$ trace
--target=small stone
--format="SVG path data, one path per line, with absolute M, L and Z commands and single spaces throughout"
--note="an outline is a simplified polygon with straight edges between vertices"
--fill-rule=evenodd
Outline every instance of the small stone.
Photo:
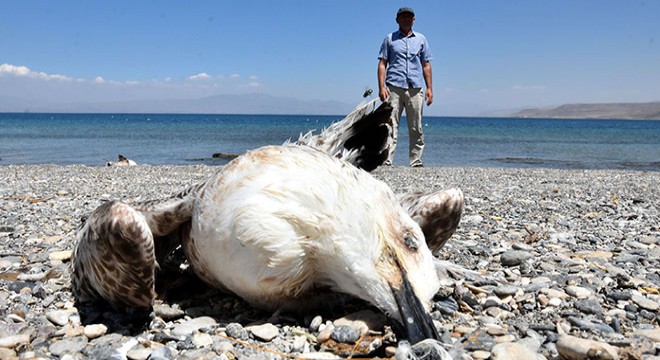
M 491 353 L 490 351 L 478 350 L 471 353 L 472 358 L 476 360 L 485 360 L 490 358 L 491 357 Z
M 574 316 L 570 316 L 569 315 L 568 320 L 572 325 L 577 327 L 581 329 L 588 330 L 592 328 L 593 328 L 593 324 L 591 321 L 587 320 Z
M 643 336 L 656 343 L 660 343 L 660 328 L 657 327 L 653 329 L 641 330 L 636 330 L 635 334 Z
M 557 350 L 561 358 L 568 359 L 584 360 L 591 359 L 614 360 L 620 359 L 615 348 L 606 343 L 588 339 L 584 339 L 569 335 L 561 335 L 556 344 Z
M 72 255 L 72 251 L 70 250 L 65 250 L 61 251 L 55 251 L 50 253 L 49 255 L 49 259 L 51 260 L 64 261 L 62 262 L 67 261 L 71 259 Z
M 201 348 L 210 347 L 213 343 L 213 339 L 210 334 L 202 333 L 194 333 L 192 337 L 192 341 L 196 348 Z
M 327 341 L 331 338 L 332 333 L 334 329 L 334 325 L 331 324 L 327 326 L 318 334 L 317 339 L 318 343 L 323 343 Z
M 205 328 L 211 327 L 216 325 L 216 321 L 213 318 L 206 316 L 196 318 L 192 319 L 180 324 L 176 325 L 172 331 L 173 335 L 182 337 L 191 335 L 195 331 Z
M 498 336 L 494 339 L 496 340 L 496 344 L 507 343 L 513 342 L 517 339 L 516 338 L 514 335 L 508 334 L 506 334 L 508 335 Z
M 594 299 L 586 299 L 584 300 L 580 300 L 575 302 L 575 308 L 582 312 L 586 314 L 600 314 L 604 311 L 598 300 Z
M 649 311 L 656 311 L 660 308 L 660 304 L 658 304 L 658 302 L 651 300 L 641 295 L 633 294 L 632 297 L 632 301 L 640 307 Z
M 323 323 L 322 317 L 318 315 L 317 314 L 312 320 L 309 326 L 310 331 L 315 332 L 316 332 L 319 330 L 319 326 Z
M 474 332 L 476 331 L 476 328 L 474 327 L 470 327 L 462 325 L 458 325 L 454 327 L 454 332 L 455 332 L 462 335 Z
M 299 335 L 301 336 L 295 336 L 292 345 L 292 352 L 297 353 L 303 353 L 307 344 L 307 337 L 305 336 Z
M 251 332 L 255 337 L 264 341 L 270 341 L 276 337 L 279 333 L 279 329 L 274 325 L 270 323 L 265 324 L 252 326 L 247 327 L 247 330 Z
M 43 240 L 48 243 L 50 244 L 54 244 L 58 242 L 62 239 L 62 236 L 60 235 L 53 235 L 49 236 L 45 236 Z
M 62 333 L 67 337 L 71 338 L 79 336 L 84 335 L 84 327 L 82 326 L 73 326 L 69 324 L 64 326 L 61 330 L 56 333 L 58 334 L 62 334 Z
M 501 336 L 506 334 L 507 333 L 505 329 L 504 330 L 501 326 L 494 324 L 488 324 L 484 326 L 486 327 L 485 328 L 488 333 L 489 334 L 495 336 Z
M 590 289 L 578 286 L 572 285 L 570 285 L 566 287 L 566 292 L 567 294 L 579 299 L 585 299 L 593 296 L 593 292 Z
M 337 327 L 332 331 L 331 336 L 332 339 L 340 343 L 346 343 L 353 344 L 359 339 L 360 335 L 350 326 L 343 325 Z
M 140 348 L 130 350 L 126 353 L 126 357 L 130 360 L 145 360 L 149 359 L 152 354 L 153 350 L 149 348 L 139 347 Z
M 15 323 L 20 323 L 25 322 L 24 313 L 23 315 L 12 313 L 11 313 L 7 315 L 7 319 L 10 320 Z
M 15 351 L 11 349 L 2 347 L 0 347 L 0 359 L 18 359 L 18 357 Z M 25 357 L 25 351 L 22 355 L 26 359 L 36 358 L 36 355 L 31 357 Z
M 495 345 L 492 350 L 492 360 L 530 360 L 539 358 L 537 354 L 524 346 L 514 342 L 515 343 L 503 343 Z
M 358 334 L 365 334 L 369 329 L 378 331 L 382 329 L 387 319 L 385 315 L 382 313 L 369 310 L 362 310 L 345 316 L 334 321 L 333 324 L 336 328 L 344 325 L 352 327 Z
M 48 349 L 52 355 L 60 357 L 66 353 L 71 354 L 75 354 L 81 352 L 85 347 L 87 343 L 86 338 L 78 338 L 68 339 L 56 341 L 50 345 Z
M 516 266 L 521 264 L 533 256 L 530 252 L 519 250 L 509 250 L 500 255 L 500 261 L 503 266 Z
M 483 304 L 483 308 L 496 307 L 500 306 L 502 303 L 502 302 L 498 297 L 494 296 L 488 296 L 485 300 Z
M 520 289 L 518 287 L 509 285 L 501 285 L 503 286 L 498 286 L 493 290 L 495 294 L 501 298 L 502 298 L 515 295 Z
M 29 281 L 34 282 L 41 281 L 45 278 L 46 274 L 45 272 L 41 272 L 39 273 L 24 273 L 18 274 L 17 279 L 23 281 Z
M 478 330 L 474 332 L 467 335 L 467 340 L 464 345 L 465 349 L 469 351 L 474 351 L 479 350 L 490 351 L 495 345 L 495 341 L 494 337 L 490 335 L 486 332 L 482 330 Z
M 94 339 L 99 337 L 105 335 L 108 329 L 106 328 L 108 327 L 103 324 L 92 324 L 84 327 L 84 335 L 89 339 Z
M 226 326 L 225 330 L 226 334 L 230 337 L 241 340 L 246 340 L 250 337 L 247 331 L 241 324 L 237 323 L 230 323 Z
M 549 297 L 547 298 L 557 298 L 564 299 L 568 298 L 567 294 L 563 291 L 549 288 L 543 288 L 539 291 Z
M 553 297 L 548 300 L 548 305 L 555 307 L 560 307 L 562 302 L 562 300 L 558 297 Z
M 154 314 L 159 317 L 166 321 L 170 321 L 178 319 L 184 317 L 185 313 L 182 309 L 176 308 L 166 304 L 160 304 L 154 306 Z
M 151 352 L 149 359 L 170 359 L 174 358 L 174 352 L 169 347 L 165 346 L 160 346 L 162 347 L 158 347 Z
M 69 311 L 61 310 L 55 310 L 46 313 L 46 318 L 52 323 L 59 326 L 63 326 L 69 323 Z
M 5 348 L 10 348 L 12 349 L 22 344 L 28 344 L 30 341 L 30 334 L 18 334 L 16 335 L 11 335 L 0 337 L 0 347 Z
M 517 342 L 518 345 L 523 346 L 532 352 L 537 353 L 541 347 L 543 340 L 544 342 L 544 337 L 539 334 L 533 330 L 529 330 L 526 332 L 530 335 L 521 339 Z
M 616 301 L 621 301 L 630 300 L 632 296 L 631 292 L 626 290 L 616 290 L 608 293 L 607 296 L 608 297 Z

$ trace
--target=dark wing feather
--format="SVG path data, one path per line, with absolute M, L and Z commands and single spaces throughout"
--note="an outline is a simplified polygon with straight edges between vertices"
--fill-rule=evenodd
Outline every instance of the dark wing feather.
M 383 103 L 376 108 L 377 98 L 357 108 L 350 114 L 343 119 L 333 124 L 317 135 L 308 133 L 298 139 L 296 144 L 314 147 L 331 155 L 345 159 L 354 165 L 365 170 L 370 171 L 384 163 L 388 156 L 391 144 L 390 140 L 393 126 L 391 117 L 392 107 L 389 103 Z

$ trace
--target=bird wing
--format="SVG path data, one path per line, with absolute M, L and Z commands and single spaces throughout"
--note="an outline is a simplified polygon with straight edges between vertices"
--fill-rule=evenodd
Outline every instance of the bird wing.
M 452 188 L 436 192 L 428 193 L 410 193 L 403 195 L 399 195 L 399 200 L 402 206 L 414 221 L 418 223 L 424 234 L 429 249 L 433 252 L 440 250 L 456 230 L 460 221 L 464 205 L 464 197 L 462 191 L 456 188 Z
M 155 296 L 154 288 L 156 263 L 154 253 L 153 236 L 144 217 L 130 206 L 118 201 L 112 201 L 99 206 L 86 221 L 79 232 L 73 258 L 72 290 L 78 302 L 84 303 L 102 299 L 118 310 L 149 309 Z
M 392 144 L 391 137 L 393 125 L 391 117 L 392 107 L 387 101 L 376 108 L 377 98 L 358 107 L 351 113 L 343 119 L 333 124 L 316 136 L 310 132 L 300 137 L 295 144 L 306 145 L 316 148 L 329 154 L 343 159 L 364 170 L 371 171 L 378 167 L 388 158 L 389 150 Z
M 104 300 L 117 309 L 149 309 L 155 297 L 155 277 L 160 263 L 188 236 L 189 227 L 195 195 L 203 189 L 204 184 L 197 184 L 167 199 L 143 202 L 131 206 L 118 201 L 112 201 L 99 206 L 84 223 L 78 234 L 78 240 L 74 251 L 72 289 L 77 300 L 82 303 L 100 299 Z

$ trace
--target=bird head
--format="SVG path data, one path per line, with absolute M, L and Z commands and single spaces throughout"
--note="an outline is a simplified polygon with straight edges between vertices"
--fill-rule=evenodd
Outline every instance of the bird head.
M 431 252 L 428 248 L 422 231 L 404 210 L 399 211 L 398 222 L 390 222 L 388 227 L 384 229 L 382 236 L 384 246 L 378 263 L 377 268 L 389 288 L 394 304 L 388 304 L 391 308 L 388 312 L 395 323 L 395 329 L 413 343 L 429 338 L 439 340 L 439 335 L 429 314 L 430 303 L 432 298 L 438 290 L 439 283 Z

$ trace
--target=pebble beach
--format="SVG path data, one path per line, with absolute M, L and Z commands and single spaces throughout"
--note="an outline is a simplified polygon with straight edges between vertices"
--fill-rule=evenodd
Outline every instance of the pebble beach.
M 590 170 L 483 168 L 427 168 L 385 167 L 372 173 L 398 193 L 459 187 L 465 194 L 465 209 L 458 230 L 436 256 L 442 287 L 433 300 L 432 316 L 441 335 L 443 346 L 456 359 L 660 359 L 660 172 L 623 170 Z M 130 316 L 105 309 L 79 309 L 70 291 L 70 262 L 75 236 L 82 219 L 107 200 L 120 199 L 127 203 L 163 198 L 206 179 L 220 168 L 206 165 L 106 167 L 36 165 L 0 166 L 0 359 L 8 359 L 250 359 L 329 359 L 354 357 L 393 358 L 405 344 L 397 342 L 383 315 L 366 303 L 349 299 L 334 307 L 307 314 L 270 313 L 254 309 L 237 297 L 199 286 L 188 286 L 157 301 L 149 318 L 137 326 Z

